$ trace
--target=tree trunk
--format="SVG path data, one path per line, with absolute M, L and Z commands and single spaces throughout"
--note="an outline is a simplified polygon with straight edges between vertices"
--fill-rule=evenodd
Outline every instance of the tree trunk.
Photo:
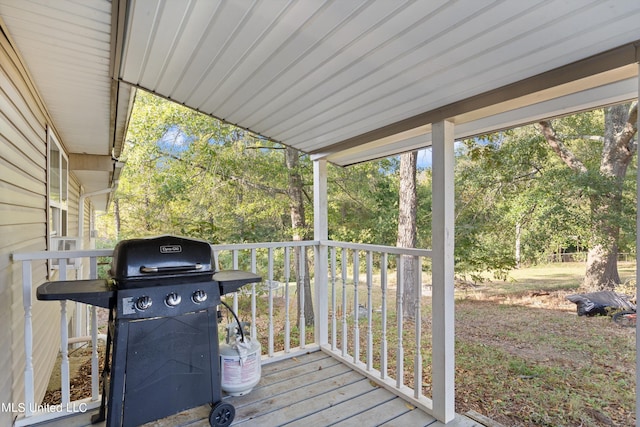
M 299 151 L 292 148 L 286 148 L 285 153 L 285 162 L 289 173 L 288 186 L 288 191 L 290 203 L 290 211 L 294 241 L 298 241 L 307 240 L 307 227 L 305 217 L 303 184 L 302 175 L 299 170 Z M 314 323 L 314 317 L 312 296 L 309 271 L 310 270 L 308 257 L 304 255 L 304 261 L 301 267 L 300 258 L 303 254 L 300 248 L 296 248 L 294 252 L 295 271 L 297 279 L 297 291 L 300 296 L 304 291 L 304 317 L 306 326 L 312 326 Z M 297 324 L 300 324 L 300 310 L 298 310 L 298 320 Z
M 515 245 L 515 256 L 516 268 L 520 268 L 521 256 L 521 225 L 519 221 L 516 223 L 516 227 L 515 238 L 516 238 Z
M 622 196 L 623 182 L 629 164 L 636 150 L 633 137 L 637 130 L 637 104 L 630 109 L 628 105 L 621 105 L 605 108 L 605 130 L 603 151 L 600 166 L 600 173 L 604 176 L 610 178 L 612 182 L 608 192 L 603 194 L 597 194 L 591 197 L 591 208 L 594 224 L 590 248 L 588 253 L 585 277 L 583 287 L 590 291 L 606 289 L 613 289 L 616 284 L 621 283 L 617 267 L 618 243 L 620 228 L 616 220 L 622 215 Z
M 604 245 L 598 244 L 590 248 L 587 255 L 586 270 L 583 286 L 584 289 L 591 292 L 601 290 L 612 290 L 620 281 L 617 265 L 617 245 L 614 243 Z
M 604 142 L 599 170 L 600 175 L 611 181 L 606 190 L 590 196 L 590 206 L 592 222 L 591 235 L 583 287 L 589 291 L 611 289 L 620 282 L 617 266 L 618 244 L 620 229 L 617 219 L 622 215 L 622 195 L 623 183 L 627 168 L 637 149 L 637 145 L 633 139 L 637 131 L 637 103 L 630 105 L 618 105 L 605 109 L 605 119 Z M 544 136 L 552 148 L 568 166 L 582 174 L 588 173 L 587 169 L 581 161 L 563 145 L 548 121 L 540 122 Z
M 399 213 L 397 247 L 413 248 L 416 246 L 416 224 L 417 202 L 416 179 L 417 152 L 401 154 L 400 159 Z M 420 271 L 417 257 L 403 256 L 404 262 L 403 274 L 404 280 L 404 290 L 402 295 L 403 315 L 405 319 L 414 320 L 416 311 L 419 307 L 420 290 Z
M 120 213 L 119 200 L 118 198 L 114 198 L 113 202 L 114 212 L 114 219 L 115 233 L 116 241 L 118 241 L 120 237 L 121 220 Z

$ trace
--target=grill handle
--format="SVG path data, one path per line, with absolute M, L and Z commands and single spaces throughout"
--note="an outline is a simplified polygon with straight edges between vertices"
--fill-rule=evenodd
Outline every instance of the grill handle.
M 198 263 L 197 264 L 159 267 L 155 266 L 141 266 L 139 270 L 143 273 L 168 273 L 188 271 L 198 270 L 202 270 L 204 266 Z

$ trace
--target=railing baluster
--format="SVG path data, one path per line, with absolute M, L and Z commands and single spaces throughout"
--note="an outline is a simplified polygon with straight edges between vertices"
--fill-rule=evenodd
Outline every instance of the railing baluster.
M 24 260 L 22 266 L 23 294 L 24 322 L 25 367 L 24 375 L 25 389 L 25 416 L 29 416 L 33 415 L 34 401 L 34 382 L 33 359 L 33 338 L 32 315 L 32 263 L 28 260 Z
M 334 352 L 337 347 L 337 334 L 336 327 L 337 329 L 336 308 L 336 252 L 335 247 L 330 247 L 331 277 L 331 311 L 332 333 L 331 348 Z
M 238 267 L 238 251 L 239 250 L 235 249 L 232 252 L 232 269 L 237 271 Z M 237 315 L 238 311 L 238 292 L 234 292 L 233 295 L 233 310 Z
M 299 249 L 300 256 L 299 257 L 299 269 L 300 273 L 299 276 L 300 280 L 299 301 L 299 321 L 300 343 L 300 348 L 305 348 L 306 344 L 306 326 L 305 315 L 304 311 L 305 303 L 306 260 L 306 247 L 302 245 Z
M 256 289 L 256 283 L 252 283 L 251 286 L 251 335 L 253 341 L 257 343 L 257 327 L 256 322 L 257 312 Z M 257 272 L 257 260 L 256 249 L 252 247 L 251 252 L 251 270 L 255 275 Z
M 354 363 L 358 363 L 360 360 L 360 342 L 359 319 L 359 304 L 358 295 L 359 273 L 359 251 L 354 249 L 353 254 L 353 270 L 354 292 L 354 309 L 353 313 L 354 321 L 354 353 L 353 357 Z
M 397 275 L 396 300 L 397 336 L 398 345 L 397 343 L 396 362 L 396 387 L 399 388 L 403 385 L 404 369 L 403 329 L 403 305 L 402 300 L 404 289 L 404 266 L 405 256 L 399 254 L 398 258 Z
M 380 369 L 381 379 L 385 379 L 387 375 L 387 274 L 388 254 L 383 251 L 381 258 L 381 312 L 381 348 Z
M 219 250 L 214 249 L 213 252 L 214 269 L 217 270 L 221 268 L 219 262 Z
M 347 306 L 347 288 L 346 290 L 347 282 L 347 249 L 343 247 L 342 252 L 342 318 L 342 356 L 345 357 L 347 356 L 348 345 L 348 341 Z
M 60 327 L 61 339 L 61 343 L 60 347 L 61 353 L 61 394 L 62 396 L 61 401 L 62 405 L 68 405 L 70 402 L 70 380 L 69 369 L 68 346 L 68 329 L 67 313 L 66 309 L 67 301 L 60 301 L 61 311 Z
M 367 271 L 366 275 L 367 285 L 367 350 L 366 358 L 367 368 L 368 372 L 372 369 L 373 361 L 373 343 L 372 306 L 372 285 L 373 279 L 372 275 L 373 261 L 373 256 L 372 251 L 367 251 L 366 256 L 366 267 Z
M 91 400 L 96 402 L 99 398 L 99 365 L 98 342 L 97 306 L 91 306 L 91 340 L 92 344 L 91 367 Z
M 62 281 L 66 281 L 67 279 L 67 259 L 65 258 L 60 258 L 59 261 L 59 268 L 58 270 L 59 276 L 58 280 Z
M 233 251 L 232 249 L 232 269 L 237 270 L 238 268 L 238 249 L 234 249 Z
M 89 279 L 97 279 L 98 275 L 98 258 L 94 256 L 95 257 L 90 257 L 89 262 Z
M 273 281 L 273 248 L 268 248 L 268 284 L 269 282 L 268 291 L 268 315 L 269 323 L 268 350 L 268 355 L 273 358 L 274 350 L 274 340 L 273 317 L 273 293 L 271 284 Z
M 422 282 L 422 278 L 421 257 L 416 257 L 415 262 L 417 270 L 415 271 L 416 277 L 416 284 L 417 288 L 415 294 L 417 300 L 414 305 L 415 309 L 415 347 L 416 345 L 414 364 L 414 396 L 416 399 L 420 397 L 422 393 L 422 357 L 421 334 L 421 304 Z
M 285 353 L 290 353 L 290 335 L 291 331 L 290 320 L 290 294 L 289 290 L 290 274 L 290 247 L 286 246 L 284 249 L 284 261 L 285 299 L 285 318 L 284 349 Z

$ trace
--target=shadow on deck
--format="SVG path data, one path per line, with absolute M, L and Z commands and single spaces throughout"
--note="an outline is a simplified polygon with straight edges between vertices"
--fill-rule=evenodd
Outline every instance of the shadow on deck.
M 261 380 L 254 390 L 243 396 L 227 397 L 223 398 L 235 407 L 236 413 L 232 426 L 303 426 L 307 427 L 332 425 L 365 427 L 372 426 L 427 426 L 438 427 L 444 425 L 429 415 L 375 384 L 343 363 L 320 351 L 263 366 Z M 208 418 L 211 409 L 209 404 L 188 410 L 164 419 L 146 423 L 144 427 L 199 427 L 209 426 Z M 90 426 L 90 416 L 98 410 L 38 425 L 50 427 L 79 427 Z M 456 419 L 446 426 L 462 427 L 483 426 L 477 422 L 458 414 Z M 104 427 L 105 422 L 93 425 Z

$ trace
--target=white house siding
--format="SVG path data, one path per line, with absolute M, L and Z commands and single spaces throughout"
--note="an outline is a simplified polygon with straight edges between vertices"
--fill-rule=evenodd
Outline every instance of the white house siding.
M 46 147 L 46 128 L 51 121 L 16 52 L 4 33 L 0 31 L 0 324 L 4 326 L 0 330 L 0 403 L 20 403 L 24 401 L 24 319 L 21 264 L 12 262 L 10 253 L 47 250 Z M 34 262 L 32 300 L 35 394 L 36 403 L 43 397 L 59 344 L 59 304 L 36 301 L 34 288 L 48 279 L 46 262 Z M 69 222 L 70 230 L 77 230 L 77 208 L 79 185 L 72 179 L 69 192 L 77 206 L 69 212 L 75 220 Z M 12 419 L 18 414 L 0 410 L 0 425 L 11 425 Z

